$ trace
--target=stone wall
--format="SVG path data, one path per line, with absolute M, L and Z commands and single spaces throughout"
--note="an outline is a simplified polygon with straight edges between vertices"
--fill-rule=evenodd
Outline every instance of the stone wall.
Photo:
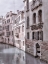
M 41 45 L 41 59 L 42 59 L 48 62 L 48 42 L 43 42 Z
M 39 41 L 38 40 L 38 44 L 40 42 L 41 44 L 40 43 L 41 51 L 40 49 L 41 52 L 40 59 L 48 62 L 48 42 L 45 42 Z M 26 42 L 25 40 L 26 46 L 25 51 L 30 54 L 34 56 L 36 56 L 36 50 L 34 46 L 36 43 L 34 42 L 37 42 L 37 41 L 26 40 Z
M 25 43 L 26 43 L 25 47 L 25 51 L 30 54 L 34 56 L 34 43 L 29 40 L 26 40 Z

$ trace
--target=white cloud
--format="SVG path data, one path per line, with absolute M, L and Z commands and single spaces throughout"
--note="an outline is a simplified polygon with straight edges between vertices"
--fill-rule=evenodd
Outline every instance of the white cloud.
M 24 4 L 23 5 L 23 0 L 0 0 L 0 15 L 5 15 L 7 12 L 12 11 L 14 12 L 15 11 L 19 9 L 20 10 L 23 8 Z

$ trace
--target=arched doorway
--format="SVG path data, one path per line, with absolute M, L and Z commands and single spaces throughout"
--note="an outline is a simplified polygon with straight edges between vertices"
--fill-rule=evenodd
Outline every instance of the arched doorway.
M 36 57 L 40 57 L 40 46 L 37 42 L 36 47 Z

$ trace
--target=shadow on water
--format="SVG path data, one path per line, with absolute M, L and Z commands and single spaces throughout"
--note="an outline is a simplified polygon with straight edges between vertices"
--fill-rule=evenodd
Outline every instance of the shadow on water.
M 0 56 L 0 64 L 47 64 L 44 62 L 40 61 L 40 60 L 35 58 L 28 54 L 23 51 L 19 50 L 19 49 L 12 46 L 11 46 L 4 44 L 0 44 L 0 51 L 1 49 L 0 53 L 1 51 Z

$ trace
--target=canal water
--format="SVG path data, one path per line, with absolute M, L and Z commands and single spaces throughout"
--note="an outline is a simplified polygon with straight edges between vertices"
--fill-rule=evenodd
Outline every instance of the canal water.
M 15 47 L 8 45 L 4 44 L 0 44 L 0 64 L 48 64 L 46 62 L 42 61 L 38 60 L 40 59 L 35 58 L 28 54 L 23 51 L 22 51 Z

